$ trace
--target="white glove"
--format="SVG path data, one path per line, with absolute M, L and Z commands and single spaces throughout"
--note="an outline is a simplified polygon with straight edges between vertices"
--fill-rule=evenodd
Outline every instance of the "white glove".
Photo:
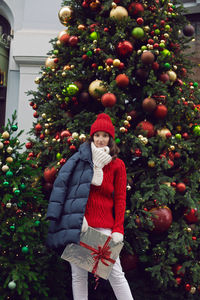
M 111 234 L 111 236 L 113 240 L 113 241 L 115 244 L 123 241 L 123 234 L 116 232 L 115 232 Z
M 82 226 L 81 231 L 82 232 L 86 232 L 88 229 L 88 223 L 84 215 Z

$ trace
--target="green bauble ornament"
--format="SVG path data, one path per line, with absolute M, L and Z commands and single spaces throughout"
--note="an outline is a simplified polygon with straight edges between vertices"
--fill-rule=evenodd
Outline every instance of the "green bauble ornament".
M 193 131 L 194 135 L 199 136 L 200 136 L 200 125 L 196 125 L 195 127 L 194 125 Z
M 175 138 L 179 140 L 182 138 L 181 134 L 177 133 L 176 135 L 175 133 Z
M 155 31 L 155 35 L 160 35 L 160 30 L 159 29 L 155 29 L 154 33 Z
M 35 221 L 35 225 L 37 228 L 40 224 L 40 221 L 38 220 Z
M 13 172 L 11 171 L 7 171 L 6 173 L 6 177 L 9 178 L 13 177 Z
M 26 186 L 23 182 L 20 186 L 21 191 L 22 190 L 25 190 L 26 188 Z
M 121 140 L 119 139 L 121 138 L 116 138 L 115 140 L 116 144 L 119 144 Z
M 143 29 L 139 27 L 135 27 L 132 31 L 132 36 L 137 39 L 142 39 L 144 36 L 144 30 Z
M 11 225 L 10 228 L 11 231 L 14 231 L 15 229 L 15 225 Z
M 16 125 L 12 125 L 11 128 L 13 131 L 17 131 L 18 130 L 18 126 Z
M 75 95 L 79 90 L 80 89 L 76 86 L 78 85 L 73 84 L 69 84 L 66 89 L 68 94 L 71 96 Z
M 21 250 L 23 254 L 27 254 L 29 251 L 28 246 L 24 246 L 24 248 L 23 246 Z
M 58 53 L 60 52 L 56 49 L 52 52 L 56 55 L 60 54 Z
M 94 31 L 94 33 L 93 31 L 90 35 L 90 38 L 93 40 L 98 40 L 99 38 L 99 33 L 98 33 Z
M 168 63 L 165 63 L 164 66 L 166 69 L 170 69 L 171 67 L 172 66 Z
M 198 87 L 198 83 L 196 82 L 194 82 L 193 85 L 194 87 Z
M 56 155 L 57 160 L 60 160 L 62 157 L 61 153 L 58 152 Z
M 4 187 L 9 187 L 9 185 L 10 185 L 8 181 L 4 181 L 3 184 Z
M 14 193 L 17 197 L 20 193 L 20 190 L 18 189 L 17 188 L 14 192 Z
M 143 45 L 141 48 L 142 51 L 147 50 L 147 46 Z
M 90 57 L 94 54 L 93 53 L 90 49 L 89 52 L 88 50 L 86 54 L 89 58 Z
M 12 281 L 8 283 L 8 287 L 11 291 L 12 290 L 16 288 L 16 283 L 13 281 Z
M 167 49 L 163 49 L 165 50 L 161 51 L 162 56 L 167 57 L 171 56 L 171 54 L 169 50 Z

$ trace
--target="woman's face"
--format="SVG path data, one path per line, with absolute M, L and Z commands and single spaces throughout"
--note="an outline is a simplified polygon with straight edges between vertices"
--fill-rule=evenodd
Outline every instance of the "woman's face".
M 107 146 L 109 142 L 109 138 L 110 138 L 108 133 L 103 131 L 98 131 L 94 133 L 93 137 L 94 143 L 96 147 L 103 147 Z

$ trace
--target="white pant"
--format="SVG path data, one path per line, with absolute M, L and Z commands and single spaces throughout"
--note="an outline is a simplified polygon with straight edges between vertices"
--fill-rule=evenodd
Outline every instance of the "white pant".
M 114 292 L 117 299 L 118 300 L 133 300 L 132 294 L 131 293 L 130 288 L 122 270 L 119 257 L 118 257 L 115 263 L 114 264 L 111 272 L 108 279 L 112 287 Z M 73 296 L 74 300 L 88 300 L 88 272 L 85 270 L 71 263 L 72 275 L 72 284 Z M 104 233 L 105 234 L 110 235 L 111 233 L 111 229 L 99 228 L 95 228 L 95 229 Z

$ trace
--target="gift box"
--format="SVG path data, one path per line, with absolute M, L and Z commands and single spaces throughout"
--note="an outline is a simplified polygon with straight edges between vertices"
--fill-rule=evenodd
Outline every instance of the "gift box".
M 70 262 L 104 279 L 108 279 L 109 275 L 116 260 L 123 246 L 123 242 L 115 244 L 110 236 L 104 234 L 89 226 L 87 232 L 81 233 L 80 240 L 80 245 L 72 243 L 67 245 L 61 256 L 61 258 Z

